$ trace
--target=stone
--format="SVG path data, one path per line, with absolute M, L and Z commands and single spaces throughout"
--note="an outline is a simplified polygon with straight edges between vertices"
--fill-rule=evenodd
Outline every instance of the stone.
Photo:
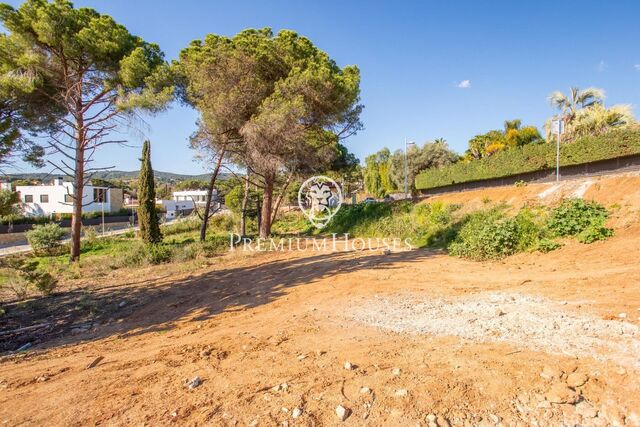
M 401 374 L 401 369 L 396 367 L 397 368 L 393 368 L 392 373 L 393 375 L 398 376 Z
M 619 313 L 618 316 L 620 318 L 626 318 L 627 316 L 627 314 L 623 312 L 621 313 Z
M 371 389 L 368 387 L 361 387 L 360 392 L 362 394 L 367 394 L 371 393 Z
M 397 391 L 396 389 L 395 396 L 398 397 L 406 397 L 408 394 L 408 390 L 406 389 L 398 389 Z
M 288 389 L 288 384 L 286 383 L 281 383 L 283 384 L 279 384 L 273 387 L 272 388 L 271 390 L 275 392 L 283 391 L 287 391 Z
M 344 369 L 348 370 L 352 370 L 355 369 L 355 365 L 348 361 L 344 363 Z
M 557 383 L 552 385 L 548 392 L 544 395 L 549 402 L 558 404 L 563 403 L 576 403 L 579 399 L 579 394 L 565 384 L 563 383 Z
M 497 317 L 504 316 L 506 314 L 501 308 L 497 308 L 495 313 Z
M 439 427 L 451 427 L 451 425 L 447 419 L 442 416 L 438 416 L 436 422 L 438 426 Z
M 338 405 L 335 410 L 335 412 L 337 416 L 341 421 L 345 421 L 351 414 L 351 410 L 341 405 Z
M 91 369 L 98 365 L 104 358 L 103 356 L 98 356 L 91 362 L 87 365 L 86 369 Z
M 191 390 L 196 388 L 202 384 L 202 381 L 200 377 L 197 376 L 187 382 L 187 387 Z
M 562 376 L 563 372 L 559 367 L 555 366 L 553 366 L 545 365 L 540 375 L 542 378 L 549 379 L 559 378 Z
M 503 419 L 499 416 L 495 414 L 489 414 L 489 418 L 496 424 L 500 423 L 502 420 Z
M 579 387 L 585 384 L 588 380 L 589 379 L 587 375 L 583 373 L 574 373 L 576 372 L 569 374 L 566 381 L 568 386 L 575 388 L 575 387 Z
M 125 307 L 127 303 L 125 302 L 127 301 L 121 301 L 118 306 L 120 308 L 121 308 Z
M 437 417 L 436 416 L 435 414 L 428 414 L 425 418 L 426 421 L 429 422 L 436 422 Z
M 575 409 L 576 413 L 580 415 L 584 418 L 594 418 L 598 415 L 598 411 L 589 402 L 582 400 L 584 401 L 579 402 L 575 405 Z
M 327 351 L 321 350 L 316 350 L 316 355 L 318 356 L 322 356 L 327 353 L 325 352 Z
M 300 361 L 301 361 L 307 358 L 307 355 L 303 354 L 300 355 L 296 358 Z
M 292 410 L 292 418 L 295 418 L 293 419 L 300 417 L 302 414 L 302 410 L 300 408 L 296 407 Z

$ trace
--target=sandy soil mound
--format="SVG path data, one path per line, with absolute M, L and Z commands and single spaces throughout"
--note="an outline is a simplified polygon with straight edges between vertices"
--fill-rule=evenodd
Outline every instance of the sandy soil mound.
M 593 357 L 599 360 L 607 360 L 635 368 L 640 368 L 640 327 L 623 321 L 613 320 L 604 320 L 592 315 L 576 313 L 566 309 L 568 303 L 556 302 L 543 297 L 537 297 L 514 293 L 485 293 L 456 298 L 445 298 L 425 299 L 424 295 L 406 295 L 387 298 L 375 298 L 365 305 L 360 304 L 348 311 L 350 317 L 363 323 L 397 332 L 429 334 L 446 336 L 450 335 L 477 342 L 503 342 L 537 351 L 542 351 L 579 357 Z

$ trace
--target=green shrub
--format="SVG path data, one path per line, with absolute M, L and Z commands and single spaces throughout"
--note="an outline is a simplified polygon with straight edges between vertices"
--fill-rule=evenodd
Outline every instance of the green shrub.
M 146 247 L 147 254 L 146 255 L 148 263 L 154 265 L 170 262 L 173 256 L 172 248 L 168 245 L 160 243 L 153 244 L 147 244 Z
M 609 213 L 605 207 L 594 201 L 586 201 L 582 199 L 569 199 L 563 201 L 559 206 L 553 209 L 549 221 L 549 227 L 557 236 L 576 236 L 588 229 L 594 229 L 592 233 L 598 233 L 597 229 L 604 228 L 605 223 L 609 216 Z
M 602 226 L 589 226 L 581 232 L 578 236 L 578 240 L 582 243 L 589 244 L 600 240 L 604 240 L 614 235 L 614 233 L 612 229 Z
M 547 253 L 557 249 L 561 247 L 563 245 L 562 244 L 554 240 L 547 238 L 543 238 L 539 240 L 535 249 L 543 253 Z
M 53 255 L 60 246 L 60 242 L 65 235 L 64 230 L 60 228 L 60 226 L 54 223 L 48 223 L 50 224 L 36 225 L 26 233 L 27 240 L 36 253 L 44 253 L 48 255 Z
M 18 299 L 22 299 L 26 298 L 32 288 L 45 295 L 49 295 L 55 288 L 57 284 L 57 280 L 48 272 L 42 271 L 38 268 L 38 262 L 31 259 L 20 257 L 9 257 L 2 260 L 2 266 L 3 286 L 13 291 Z
M 505 206 L 500 206 L 492 209 L 471 213 L 461 221 L 461 225 L 454 238 L 448 246 L 449 252 L 454 255 L 476 260 L 499 259 L 520 252 L 538 250 L 546 253 L 559 247 L 559 243 L 550 239 L 550 233 L 546 225 L 547 214 L 544 208 L 523 207 L 512 219 L 505 214 Z
M 173 260 L 178 261 L 187 261 L 195 259 L 212 257 L 223 251 L 229 244 L 229 237 L 225 235 L 210 236 L 205 242 L 196 242 L 190 243 L 178 248 L 173 251 Z
M 517 174 L 555 168 L 556 144 L 532 144 L 508 149 L 482 159 L 468 162 L 461 162 L 439 168 L 431 168 L 420 173 L 416 178 L 416 188 L 421 190 L 474 181 L 505 177 Z M 567 166 L 631 155 L 640 154 L 640 132 L 632 129 L 616 130 L 601 135 L 585 137 L 571 143 L 563 144 L 561 148 L 561 166 Z
M 475 260 L 498 259 L 516 253 L 518 249 L 520 239 L 518 223 L 515 219 L 507 218 L 502 209 L 494 209 L 476 212 L 469 215 L 463 220 L 463 224 L 456 237 L 448 246 L 450 254 Z

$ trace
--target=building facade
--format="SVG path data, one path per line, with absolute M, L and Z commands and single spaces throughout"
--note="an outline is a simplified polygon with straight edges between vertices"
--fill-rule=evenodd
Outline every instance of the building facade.
M 48 216 L 58 214 L 69 214 L 73 212 L 73 200 L 74 192 L 72 183 L 64 182 L 62 178 L 57 178 L 50 184 L 23 186 L 17 186 L 15 190 L 19 195 L 21 202 L 21 208 L 26 216 Z M 91 212 L 116 212 L 123 208 L 123 189 L 85 185 L 82 197 L 84 213 Z

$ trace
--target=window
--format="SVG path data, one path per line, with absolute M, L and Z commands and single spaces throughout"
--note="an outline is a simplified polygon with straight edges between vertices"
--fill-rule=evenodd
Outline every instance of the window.
M 94 188 L 93 193 L 93 201 L 96 203 L 106 203 L 107 201 L 107 189 L 103 188 Z
M 72 203 L 73 201 L 73 196 L 70 194 L 65 194 L 64 199 L 65 203 Z
M 49 202 L 49 198 L 48 195 L 44 194 L 43 194 L 41 195 L 40 196 L 40 202 L 43 203 L 47 203 Z
M 25 195 L 24 198 L 24 202 L 27 203 L 33 203 L 33 195 Z

